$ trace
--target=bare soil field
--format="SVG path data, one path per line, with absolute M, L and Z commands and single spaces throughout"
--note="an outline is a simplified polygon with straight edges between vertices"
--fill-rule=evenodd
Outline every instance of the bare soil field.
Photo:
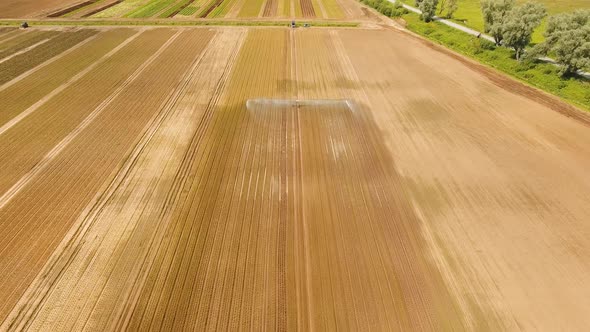
M 0 32 L 0 75 L 0 276 L 0 331 L 214 330 L 419 331 L 474 330 L 583 330 L 590 325 L 590 241 L 590 178 L 586 174 L 590 160 L 588 116 L 554 98 L 486 69 L 396 28 L 260 28 L 104 27 Z M 235 8 L 222 13 L 237 15 L 249 4 L 258 15 L 335 15 L 337 3 L 343 16 L 357 15 L 342 1 L 267 1 L 234 1 Z

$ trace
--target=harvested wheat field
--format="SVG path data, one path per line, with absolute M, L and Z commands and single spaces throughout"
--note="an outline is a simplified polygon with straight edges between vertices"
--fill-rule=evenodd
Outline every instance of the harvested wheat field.
M 590 178 L 586 174 L 590 160 L 590 117 L 557 100 L 439 48 L 401 30 L 390 28 L 271 28 L 91 27 L 2 32 L 0 60 L 0 283 L 0 330 L 63 331 L 178 330 L 430 331 L 453 330 L 581 330 L 590 325 L 590 223 Z M 267 0 L 257 7 L 262 16 L 272 15 L 285 6 L 282 0 Z M 312 15 L 316 1 L 299 1 L 303 15 Z

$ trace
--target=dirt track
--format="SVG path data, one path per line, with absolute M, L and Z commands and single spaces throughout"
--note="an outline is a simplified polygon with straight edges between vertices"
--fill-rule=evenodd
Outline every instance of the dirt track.
M 532 100 L 540 95 L 511 81 L 507 90 L 502 79 L 396 30 L 251 28 L 157 29 L 137 33 L 132 28 L 101 32 L 95 39 L 0 92 L 0 104 L 19 94 L 27 81 L 47 82 L 48 93 L 88 66 L 98 63 L 74 84 L 69 85 L 0 135 L 1 162 L 10 167 L 0 178 L 0 195 L 12 194 L 0 207 L 0 269 L 6 276 L 0 283 L 2 328 L 42 330 L 181 330 L 249 329 L 254 330 L 493 330 L 516 329 L 581 330 L 590 324 L 589 260 L 590 179 L 585 175 L 590 161 L 590 132 L 584 123 L 554 111 L 561 103 Z M 100 42 L 104 50 L 58 77 L 50 76 L 62 60 L 93 50 Z M 11 103 L 11 112 L 0 118 L 5 124 L 35 102 L 39 95 Z M 101 56 L 132 35 L 136 37 L 101 63 Z

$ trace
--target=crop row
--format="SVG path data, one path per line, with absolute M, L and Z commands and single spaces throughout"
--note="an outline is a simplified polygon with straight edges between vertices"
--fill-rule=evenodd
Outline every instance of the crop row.
M 87 10 L 85 10 L 79 13 L 78 16 L 84 18 L 92 16 L 115 6 L 123 2 L 125 0 L 113 0 L 113 1 L 101 3 L 99 6 L 96 6 Z
M 222 17 L 226 15 L 232 7 L 235 4 L 236 0 L 223 0 L 223 2 L 216 7 L 208 16 L 209 17 Z
M 13 141 L 11 145 L 3 145 L 0 149 L 1 154 L 0 160 L 7 165 L 15 165 L 9 172 L 5 172 L 0 180 L 0 190 L 2 194 L 30 169 L 31 165 L 35 165 L 49 149 L 56 145 L 65 135 L 71 131 L 137 68 L 146 60 L 169 35 L 160 32 L 160 35 L 144 33 L 130 44 L 82 77 L 76 84 L 72 85 L 49 100 L 33 113 L 3 134 L 1 138 Z M 142 47 L 137 46 L 139 42 L 144 41 L 151 35 L 154 40 Z M 56 129 L 46 125 L 56 120 L 59 125 Z M 136 51 L 133 56 L 123 57 L 132 51 Z M 44 132 L 53 129 L 50 135 Z M 64 103 L 69 108 L 64 108 Z M 102 82 L 98 86 L 96 82 Z
M 18 35 L 23 33 L 24 32 L 19 29 L 15 28 L 10 28 L 4 27 L 6 28 L 2 28 L 3 30 L 2 34 L 0 34 L 0 46 L 2 42 L 10 40 L 14 38 L 17 38 Z
M 135 145 L 147 126 L 152 124 L 152 118 L 162 111 L 162 105 L 182 81 L 187 67 L 191 66 L 198 56 L 209 33 L 201 31 L 195 30 L 183 33 L 166 49 L 132 82 L 120 94 L 101 114 L 83 134 L 64 152 L 62 166 L 71 168 L 73 175 L 69 177 L 62 171 L 50 180 L 66 179 L 68 186 L 79 192 L 94 195 L 105 178 L 109 177 Z M 124 294 L 120 289 L 117 279 L 107 279 L 99 277 L 105 272 L 101 270 L 91 284 L 85 277 L 69 279 L 63 293 L 51 294 L 72 310 L 57 310 L 52 300 L 37 315 L 31 329 L 52 330 L 63 325 L 76 330 L 83 325 L 91 329 L 104 330 L 111 322 L 112 306 L 90 301 L 100 295 L 104 286 L 108 284 L 110 293 L 103 296 L 116 299 Z M 100 259 L 110 259 L 114 262 L 126 258 L 127 252 L 115 251 L 114 256 L 102 255 Z M 82 165 L 68 162 L 67 155 L 76 157 Z M 125 231 L 108 234 L 117 237 L 124 237 Z M 94 169 L 90 174 L 84 174 L 84 168 Z M 72 301 L 68 301 L 59 295 L 73 297 Z M 89 183 L 87 187 L 80 188 L 79 183 Z M 120 276 L 126 281 L 128 270 Z M 87 296 L 81 296 L 73 291 L 80 291 Z M 73 199 L 68 196 L 63 196 L 66 201 Z M 165 74 L 161 68 L 166 68 Z
M 83 8 L 91 5 L 95 3 L 97 1 L 95 0 L 88 0 L 90 1 L 86 1 L 79 3 L 75 4 L 75 5 L 64 8 L 57 11 L 49 14 L 47 17 L 54 18 L 60 17 L 79 10 Z
M 312 18 L 316 17 L 316 13 L 313 5 L 312 0 L 299 0 L 303 17 L 308 18 Z
M 0 27 L 0 38 L 4 36 L 5 34 L 16 30 L 16 28 L 10 27 Z
M 197 7 L 193 5 L 189 5 L 179 12 L 178 15 L 185 16 L 192 16 L 198 11 L 198 7 Z
M 40 64 L 70 48 L 93 35 L 97 33 L 95 30 L 85 29 L 72 32 L 63 32 L 54 38 L 49 42 L 43 44 L 29 51 L 13 57 L 4 62 L 0 63 L 0 85 L 4 84 L 30 69 Z
M 99 34 L 96 39 L 60 57 L 51 63 L 41 68 L 32 74 L 5 88 L 0 88 L 0 100 L 4 106 L 4 110 L 0 114 L 0 127 L 48 94 L 65 83 L 75 75 L 97 61 L 103 56 L 133 34 L 134 30 L 121 28 L 121 29 L 110 30 Z
M 203 7 L 201 13 L 200 11 L 199 17 L 204 18 L 209 16 L 224 0 L 213 0 Z
M 241 9 L 238 15 L 240 17 L 258 17 L 263 3 L 263 0 L 249 0 L 245 2 Z
M 278 3 L 279 0 L 267 0 L 263 13 L 262 17 L 272 17 L 276 15 Z
M 124 1 L 114 6 L 104 10 L 91 16 L 91 17 L 96 18 L 102 18 L 121 17 L 129 13 L 136 11 L 145 1 L 143 0 L 124 0 Z
M 77 9 L 73 11 L 67 13 L 60 17 L 69 18 L 73 17 L 78 18 L 83 18 L 92 16 L 106 10 L 119 4 L 125 0 L 99 0 L 91 3 L 83 7 Z
M 240 54 L 220 104 L 204 126 L 204 131 L 191 146 L 189 167 L 183 178 L 183 193 L 175 204 L 170 225 L 165 233 L 128 326 L 132 330 L 152 329 L 179 330 L 235 330 L 240 328 L 259 330 L 264 326 L 284 328 L 284 320 L 279 320 L 277 301 L 285 301 L 278 263 L 282 244 L 278 242 L 278 192 L 273 190 L 279 175 L 279 155 L 274 148 L 279 136 L 267 120 L 257 121 L 245 108 L 245 100 L 263 95 L 280 95 L 286 83 L 286 31 L 250 31 Z
M 38 31 L 34 31 L 27 33 L 22 34 L 14 38 L 0 44 L 0 60 L 38 43 L 42 41 L 53 37 L 59 33 L 56 31 L 46 31 L 40 30 Z
M 330 18 L 337 18 L 339 19 L 344 17 L 344 14 L 340 5 L 337 0 L 319 0 L 317 1 L 322 1 L 323 6 L 326 12 L 327 17 Z
M 172 6 L 161 13 L 158 17 L 162 18 L 166 18 L 173 17 L 184 10 L 186 8 L 194 1 L 192 0 L 180 0 Z
M 0 308 L 0 321 L 4 318 L 5 311 L 27 285 L 42 265 L 50 252 L 88 202 L 107 175 L 112 171 L 113 162 L 118 162 L 115 151 L 125 147 L 124 142 L 110 142 L 106 137 L 128 135 L 135 124 L 127 119 L 118 119 L 126 121 L 112 121 L 110 125 L 94 129 L 94 134 L 85 140 L 85 144 L 68 145 L 57 157 L 57 161 L 50 161 L 50 167 L 0 210 L 0 217 L 5 231 L 0 236 L 0 252 L 12 252 L 12 255 L 0 255 L 0 272 L 11 277 L 0 280 L 0 295 L 5 301 Z M 0 159 L 12 170 L 3 173 L 0 179 L 0 192 L 5 193 L 6 189 L 22 177 L 75 128 L 110 95 L 172 35 L 172 31 L 160 29 L 145 32 L 69 88 L 57 95 L 28 117 L 0 136 Z M 89 153 L 95 156 L 88 164 L 81 162 Z M 149 98 L 128 98 L 129 103 L 137 103 Z M 142 116 L 142 112 L 133 110 L 136 116 Z M 107 147 L 97 148 L 101 143 L 107 143 Z M 152 85 L 163 91 L 162 86 Z M 128 126 L 128 128 L 119 128 L 114 126 Z M 100 121 L 97 117 L 92 123 Z M 106 162 L 111 163 L 105 167 Z
M 291 7 L 290 0 L 278 0 L 277 13 L 279 16 L 286 17 L 291 17 Z
M 194 0 L 183 12 L 185 16 L 192 16 L 201 17 L 202 13 L 207 10 L 212 0 Z
M 91 9 L 101 5 L 102 4 L 106 1 L 109 1 L 107 0 L 94 0 L 92 1 L 84 2 L 82 3 L 73 10 L 68 11 L 61 15 L 58 16 L 61 17 L 68 18 L 75 17 L 80 17 L 80 13 L 86 12 Z
M 143 18 L 150 17 L 154 16 L 170 6 L 178 0 L 152 0 L 152 1 L 132 12 L 124 16 L 134 18 Z

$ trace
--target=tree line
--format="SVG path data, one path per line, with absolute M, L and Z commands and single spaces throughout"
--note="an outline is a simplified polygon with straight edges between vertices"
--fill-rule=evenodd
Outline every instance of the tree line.
M 520 60 L 524 57 L 531 59 L 549 55 L 553 56 L 561 65 L 560 74 L 569 75 L 579 70 L 590 67 L 590 10 L 577 10 L 572 13 L 561 13 L 549 17 L 544 35 L 545 41 L 535 46 L 526 53 L 526 47 L 530 44 L 534 30 L 539 26 L 542 20 L 546 15 L 546 9 L 542 4 L 531 2 L 516 6 L 514 0 L 483 0 L 481 5 L 484 22 L 484 31 L 494 38 L 496 45 L 503 45 L 514 49 L 516 59 Z
M 541 3 L 529 2 L 517 6 L 515 0 L 481 0 L 481 7 L 484 23 L 484 31 L 493 37 L 497 46 L 501 45 L 514 49 L 517 61 L 524 58 L 533 59 L 549 55 L 555 58 L 561 65 L 560 75 L 570 75 L 578 70 L 590 68 L 590 10 L 578 10 L 571 13 L 558 14 L 550 17 L 544 35 L 546 41 L 526 51 L 531 41 L 533 33 L 547 15 L 546 9 Z M 451 18 L 458 8 L 457 0 L 441 0 L 439 8 L 439 0 L 415 0 L 416 5 L 422 12 L 421 19 L 426 22 L 430 22 L 436 14 L 437 6 L 440 15 L 446 10 L 445 18 Z
M 426 22 L 430 22 L 436 14 L 437 7 L 439 6 L 439 11 L 438 15 L 448 19 L 452 18 L 454 14 L 458 8 L 458 0 L 440 0 L 440 8 L 439 5 L 439 0 L 415 0 L 415 5 L 422 13 L 420 18 Z M 443 12 L 445 13 L 443 16 Z

